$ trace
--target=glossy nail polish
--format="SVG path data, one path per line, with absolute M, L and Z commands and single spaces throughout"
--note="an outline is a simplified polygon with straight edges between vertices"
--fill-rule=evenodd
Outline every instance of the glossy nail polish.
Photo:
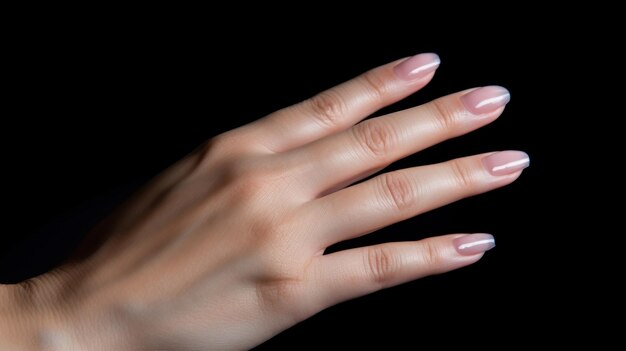
M 528 167 L 530 163 L 529 157 L 526 153 L 519 151 L 501 151 L 503 152 L 498 152 L 485 157 L 482 161 L 484 166 L 492 175 L 496 176 L 512 174 Z
M 495 247 L 495 240 L 492 235 L 483 233 L 477 234 L 471 234 L 460 237 L 453 240 L 453 244 L 457 252 L 462 255 L 473 255 L 485 252 Z
M 439 56 L 433 53 L 424 53 L 426 54 L 421 54 L 411 57 L 400 63 L 394 68 L 395 73 L 399 79 L 407 81 L 415 81 L 423 78 L 437 69 L 440 63 Z
M 492 112 L 506 105 L 510 100 L 510 94 L 508 90 L 499 86 L 489 86 L 476 89 L 464 95 L 460 98 L 465 108 L 473 114 L 478 115 Z

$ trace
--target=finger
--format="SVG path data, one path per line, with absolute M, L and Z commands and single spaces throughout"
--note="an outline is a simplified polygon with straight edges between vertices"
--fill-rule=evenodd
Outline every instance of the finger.
M 313 197 L 322 193 L 328 193 L 328 189 L 333 189 L 359 179 L 362 175 L 383 168 L 392 162 L 447 139 L 467 133 L 492 122 L 501 114 L 510 96 L 507 90 L 501 87 L 489 86 L 444 97 L 418 107 L 365 121 L 348 130 L 317 141 L 289 152 L 286 156 L 292 159 L 294 164 L 307 164 L 314 165 L 314 169 L 305 170 L 308 175 L 307 186 Z
M 494 238 L 488 234 L 458 234 L 435 237 L 413 242 L 398 242 L 347 250 L 323 256 L 319 256 L 313 266 L 309 301 L 316 307 L 322 309 L 343 301 L 370 293 L 375 291 L 430 275 L 442 273 L 469 265 L 479 260 L 484 252 L 496 246 Z
M 377 110 L 401 99 L 417 91 L 429 82 L 440 62 L 439 57 L 435 54 L 428 54 L 417 55 L 407 59 L 397 61 L 371 70 L 354 79 L 323 92 L 308 100 L 276 112 L 260 120 L 253 124 L 260 135 L 256 139 L 263 143 L 266 148 L 277 152 L 282 151 L 305 144 L 329 134 L 348 128 Z
M 304 210 L 312 211 L 314 218 L 333 218 L 329 220 L 319 221 L 318 228 L 321 238 L 312 238 L 316 249 L 322 249 L 337 242 L 367 233 L 391 224 L 472 195 L 488 191 L 508 184 L 514 181 L 529 164 L 528 154 L 518 151 L 505 151 L 495 153 L 472 156 L 433 165 L 412 168 L 386 173 L 364 182 L 331 194 L 306 204 Z

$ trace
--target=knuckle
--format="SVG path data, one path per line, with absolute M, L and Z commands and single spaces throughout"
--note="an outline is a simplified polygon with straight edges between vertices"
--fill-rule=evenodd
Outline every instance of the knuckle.
M 256 290 L 257 297 L 259 304 L 264 310 L 274 312 L 283 312 L 291 314 L 297 313 L 297 311 L 294 307 L 294 301 L 297 301 L 300 294 L 301 284 L 299 280 L 270 280 L 257 283 Z
M 383 246 L 374 246 L 366 249 L 364 258 L 366 273 L 370 281 L 371 281 L 382 288 L 388 285 L 393 281 L 399 270 L 401 265 L 400 258 L 392 252 L 392 250 Z
M 390 206 L 399 211 L 405 211 L 413 207 L 414 207 L 416 197 L 413 185 L 406 176 L 399 172 L 382 174 L 379 178 L 379 185 L 380 183 L 382 197 L 381 202 L 387 206 Z
M 222 181 L 223 189 L 228 189 L 232 199 L 236 201 L 246 201 L 255 198 L 263 192 L 267 184 L 267 175 L 253 162 L 244 158 L 239 158 L 223 165 L 222 172 Z
M 440 129 L 446 132 L 452 131 L 456 129 L 459 121 L 458 115 L 449 104 L 445 103 L 445 99 L 438 99 L 431 102 L 433 116 L 435 122 Z
M 211 189 L 214 193 L 210 201 L 219 201 L 222 206 L 232 205 L 240 206 L 244 205 L 246 209 L 258 209 L 265 213 L 271 209 L 286 209 L 295 202 L 288 201 L 295 197 L 286 197 L 290 194 L 284 189 L 290 189 L 297 181 L 295 168 L 288 165 L 276 155 L 239 155 L 221 161 L 213 167 L 214 177 L 198 179 L 204 186 Z M 278 216 L 270 216 L 266 219 L 277 222 Z
M 213 155 L 219 155 L 225 153 L 232 148 L 233 144 L 232 139 L 227 133 L 223 133 L 210 139 L 202 148 L 202 152 L 205 157 L 209 157 Z
M 454 181 L 457 186 L 461 188 L 472 188 L 474 183 L 473 180 L 472 173 L 470 169 L 466 163 L 460 160 L 451 160 L 449 163 Z
M 262 247 L 271 246 L 267 249 L 271 249 L 277 239 L 276 238 L 281 236 L 281 232 L 280 225 L 277 225 L 277 221 L 269 218 L 257 218 L 250 225 L 250 231 L 254 240 L 251 240 L 252 246 L 257 247 Z M 261 261 L 264 263 L 259 265 L 269 272 L 273 272 L 280 271 L 276 268 L 281 268 L 279 261 L 276 261 L 276 257 L 271 256 Z
M 369 155 L 379 159 L 386 156 L 396 143 L 397 136 L 392 127 L 388 124 L 379 119 L 362 122 L 353 128 L 357 141 Z
M 222 133 L 211 138 L 207 144 L 207 146 L 217 150 L 226 154 L 233 154 L 243 150 L 248 149 L 250 142 L 250 133 L 244 129 L 240 128 L 236 128 Z
M 296 319 L 307 316 L 309 312 L 306 308 L 307 305 L 302 303 L 302 296 L 305 292 L 305 271 L 293 264 L 292 260 L 276 252 L 273 254 L 268 254 L 261 257 L 257 264 L 260 273 L 257 277 L 255 285 L 259 305 L 267 311 L 276 312 L 296 317 Z
M 346 110 L 345 102 L 339 94 L 332 91 L 326 91 L 317 95 L 310 99 L 310 105 L 313 111 L 313 117 L 323 126 L 332 128 L 341 124 L 341 117 Z
M 427 267 L 437 267 L 442 261 L 440 252 L 434 243 L 428 240 L 421 241 L 418 249 L 419 255 L 421 259 L 423 265 Z
M 227 179 L 228 183 L 235 183 L 239 181 L 245 180 L 246 181 L 256 176 L 255 171 L 253 168 L 253 165 L 244 158 L 236 158 L 238 159 L 229 160 L 222 165 L 222 170 L 223 176 Z
M 367 72 L 362 75 L 362 81 L 365 86 L 368 97 L 375 101 L 379 103 L 385 100 L 385 96 L 387 96 L 389 89 L 387 83 L 383 77 L 376 71 L 372 70 Z
M 290 216 L 286 214 L 280 217 L 270 215 L 258 216 L 251 220 L 249 228 L 253 238 L 250 242 L 254 248 L 259 249 L 261 248 L 271 254 L 266 257 L 264 256 L 259 266 L 265 271 L 280 276 L 287 272 L 289 267 L 285 265 L 283 260 L 289 256 L 289 252 L 293 249 L 292 237 L 295 230 L 297 230 L 298 224 L 295 219 L 286 219 Z M 262 202 L 259 206 L 264 206 Z

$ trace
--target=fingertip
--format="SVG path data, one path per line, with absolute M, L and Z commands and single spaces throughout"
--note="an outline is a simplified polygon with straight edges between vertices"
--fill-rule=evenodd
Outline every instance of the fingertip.
M 528 154 L 522 151 L 510 150 L 506 151 L 501 151 L 490 154 L 482 159 L 483 166 L 492 176 L 502 176 L 518 174 L 518 176 L 526 168 L 530 166 L 530 158 Z
M 399 79 L 408 82 L 414 82 L 423 80 L 426 78 L 432 78 L 432 77 L 439 66 L 441 61 L 438 55 L 433 53 L 422 53 L 424 54 L 419 54 L 406 59 L 394 67 L 394 72 Z
M 484 233 L 477 233 L 473 234 L 469 234 L 458 237 L 452 240 L 452 244 L 458 254 L 464 256 L 473 256 L 479 254 L 482 256 L 486 251 L 493 249 L 496 245 L 494 236 L 490 234 Z
M 499 86 L 485 86 L 473 90 L 460 97 L 461 101 L 467 110 L 474 115 L 481 115 L 491 113 L 504 107 L 510 100 L 510 93 L 506 88 Z

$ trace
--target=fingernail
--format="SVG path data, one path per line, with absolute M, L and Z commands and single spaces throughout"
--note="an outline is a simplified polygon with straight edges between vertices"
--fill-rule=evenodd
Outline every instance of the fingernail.
M 394 67 L 394 71 L 399 78 L 406 81 L 413 81 L 421 79 L 425 77 L 430 73 L 435 71 L 438 67 L 440 63 L 440 59 L 439 56 L 433 53 L 426 53 L 424 54 L 420 54 L 407 59 Z
M 496 176 L 512 174 L 528 167 L 530 163 L 529 157 L 526 153 L 519 151 L 502 151 L 489 155 L 482 160 L 484 166 L 492 175 Z
M 494 237 L 489 234 L 482 233 L 478 234 L 471 234 L 460 237 L 453 240 L 453 244 L 459 254 L 468 256 L 477 254 L 482 253 L 491 249 L 495 247 L 495 241 Z
M 510 94 L 508 90 L 499 86 L 488 86 L 486 87 L 482 87 L 472 91 L 464 95 L 460 98 L 464 106 L 473 114 L 478 115 L 495 111 L 507 104 L 510 100 Z

